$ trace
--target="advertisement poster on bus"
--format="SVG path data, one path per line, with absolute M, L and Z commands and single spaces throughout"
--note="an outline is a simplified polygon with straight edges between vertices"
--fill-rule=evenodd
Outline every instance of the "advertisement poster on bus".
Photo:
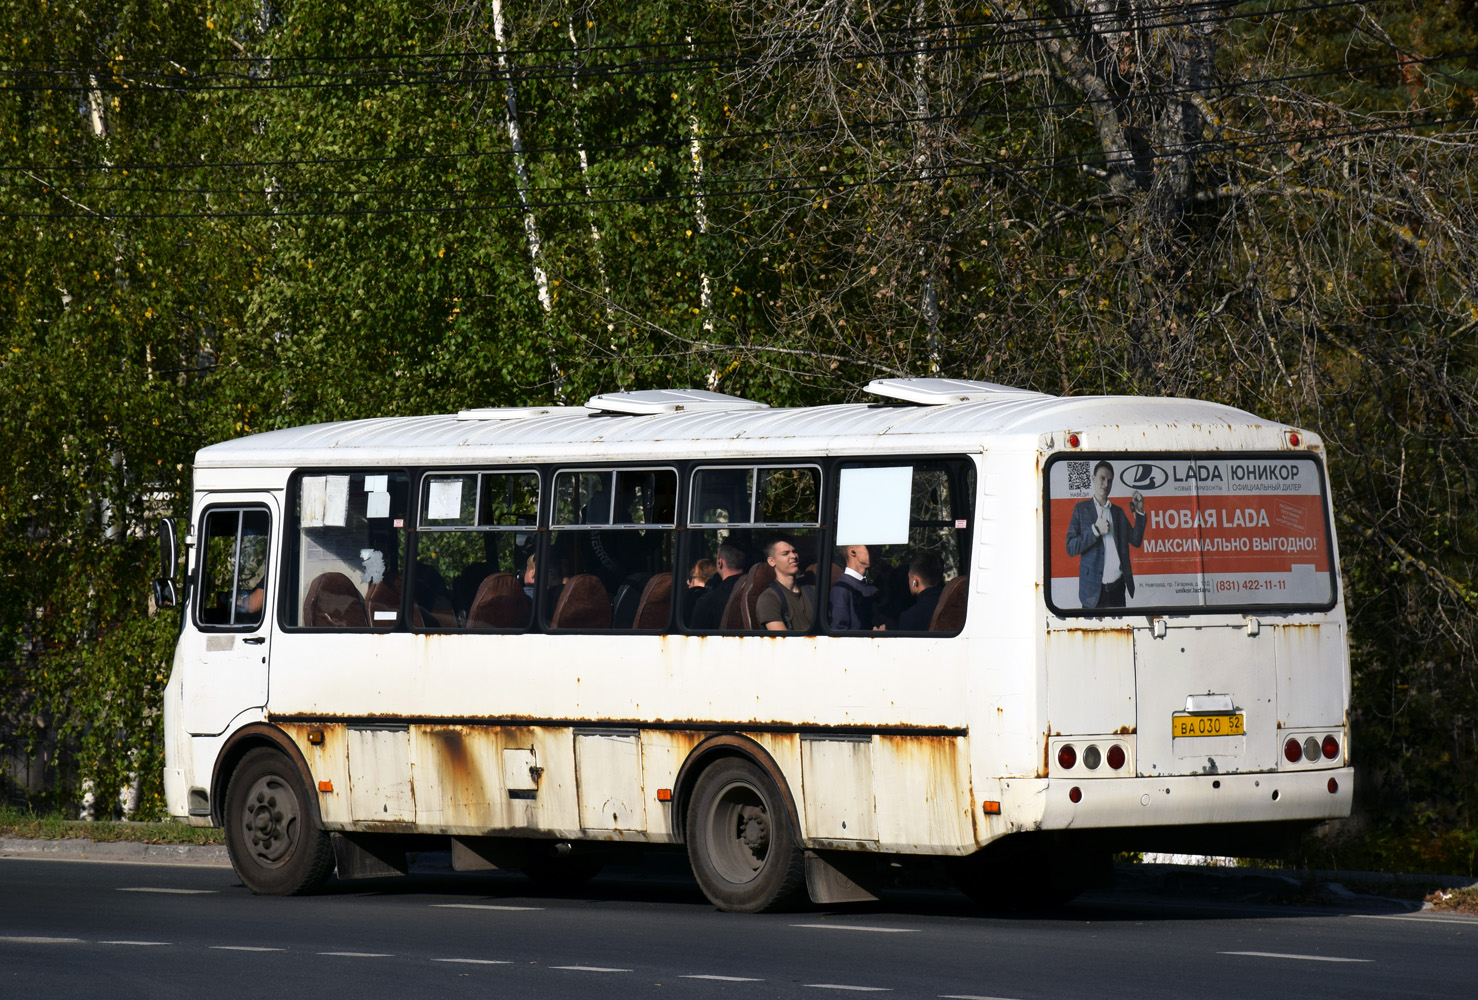
M 1048 569 L 1051 607 L 1063 612 L 1114 613 L 1113 609 L 1165 609 L 1231 606 L 1327 607 L 1333 603 L 1335 587 L 1323 476 L 1314 456 L 1114 456 L 1058 459 L 1048 466 Z

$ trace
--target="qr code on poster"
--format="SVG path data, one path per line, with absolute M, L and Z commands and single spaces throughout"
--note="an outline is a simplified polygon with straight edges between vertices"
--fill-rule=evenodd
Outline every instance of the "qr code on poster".
M 1068 486 L 1069 491 L 1076 492 L 1089 490 L 1091 485 L 1089 462 L 1085 461 L 1071 461 L 1066 463 L 1067 468 Z

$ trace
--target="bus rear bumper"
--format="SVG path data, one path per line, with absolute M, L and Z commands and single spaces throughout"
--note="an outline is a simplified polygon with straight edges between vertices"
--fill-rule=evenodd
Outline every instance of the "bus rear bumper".
M 1002 817 L 1009 829 L 1005 831 L 1111 829 L 1218 824 L 1310 822 L 1347 817 L 1352 807 L 1353 769 L 1346 767 L 1316 770 L 1150 777 L 1002 780 Z

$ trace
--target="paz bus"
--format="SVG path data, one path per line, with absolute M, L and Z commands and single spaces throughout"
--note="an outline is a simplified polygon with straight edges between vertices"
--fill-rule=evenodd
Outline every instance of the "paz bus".
M 699 887 L 718 908 L 745 912 L 875 897 L 878 858 L 947 867 L 980 900 L 1065 899 L 1102 879 L 1116 850 L 1269 855 L 1316 822 L 1349 815 L 1351 796 L 1348 645 L 1323 447 L 1317 435 L 1211 402 L 1164 398 L 1060 397 L 983 382 L 928 378 L 875 380 L 864 403 L 785 409 L 701 389 L 599 394 L 580 406 L 469 409 L 450 415 L 356 420 L 268 432 L 212 445 L 197 452 L 188 525 L 163 524 L 158 603 L 182 607 L 183 622 L 164 701 L 168 810 L 191 824 L 223 826 L 235 872 L 256 893 L 307 893 L 327 880 L 405 872 L 407 850 L 447 849 L 456 870 L 519 868 L 549 881 L 586 879 L 625 847 L 685 849 Z M 840 587 L 865 595 L 865 619 L 838 617 Z M 700 589 L 689 568 L 717 555 L 724 572 Z M 807 615 L 763 619 L 771 594 Z M 173 582 L 182 533 L 185 583 Z

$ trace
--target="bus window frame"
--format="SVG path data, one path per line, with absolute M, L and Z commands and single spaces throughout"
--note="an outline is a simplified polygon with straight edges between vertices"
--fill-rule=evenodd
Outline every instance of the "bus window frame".
M 973 486 L 978 483 L 979 473 L 974 455 L 956 452 L 871 456 L 843 456 L 833 461 L 827 471 L 835 483 L 833 502 L 830 509 L 829 533 L 833 538 L 840 511 L 840 478 L 843 467 L 887 468 L 906 464 L 915 467 L 933 464 L 945 466 L 953 496 L 966 504 L 964 529 L 953 529 L 964 535 L 958 548 L 962 567 L 957 575 L 969 578 L 974 564 L 977 498 Z M 949 631 L 909 630 L 891 629 L 863 631 L 835 630 L 830 627 L 830 584 L 823 600 L 818 593 L 818 602 L 824 612 L 820 634 L 843 638 L 954 638 L 964 633 L 964 627 Z M 825 563 L 818 563 L 818 576 L 830 578 L 830 566 L 835 565 L 837 544 L 828 545 Z
M 233 592 L 231 616 L 234 622 L 228 624 L 206 623 L 200 619 L 200 602 L 206 596 L 205 577 L 207 562 L 205 528 L 211 514 L 233 512 L 237 513 L 237 532 L 232 557 L 234 568 L 233 591 L 239 588 L 242 515 L 249 511 L 266 513 L 268 521 L 267 544 L 267 563 L 263 568 L 263 587 L 271 582 L 272 562 L 275 556 L 272 541 L 272 510 L 267 504 L 258 502 L 236 503 L 211 503 L 202 508 L 197 521 L 197 536 L 200 540 L 195 569 L 188 577 L 193 584 L 189 588 L 190 617 L 195 630 L 204 633 L 250 634 L 259 631 L 267 622 L 267 603 L 264 598 L 262 612 L 254 624 L 234 624 L 236 596 Z
M 417 483 L 414 468 L 400 465 L 390 466 L 348 464 L 341 466 L 295 468 L 290 475 L 284 495 L 284 504 L 278 601 L 276 612 L 277 628 L 284 633 L 303 634 L 389 635 L 408 631 L 407 600 L 410 588 L 402 584 L 400 617 L 392 628 L 375 628 L 371 625 L 361 628 L 311 627 L 299 624 L 288 625 L 289 620 L 295 620 L 289 600 L 290 578 L 298 559 L 302 530 L 299 517 L 301 498 L 301 482 L 305 477 L 336 475 L 405 475 L 407 482 L 406 510 L 403 519 L 402 578 L 408 560 L 414 556 L 413 542 L 419 499 L 410 488 Z M 289 523 L 294 527 L 292 533 L 285 530 Z
M 815 619 L 811 631 L 794 633 L 763 629 L 727 629 L 691 630 L 677 610 L 675 601 L 672 618 L 679 634 L 704 637 L 729 636 L 804 637 L 828 634 L 823 627 L 827 598 L 820 584 L 821 569 L 827 565 L 828 539 L 834 534 L 826 520 L 829 485 L 835 462 L 808 457 L 779 457 L 767 459 L 740 459 L 727 462 L 720 461 L 694 460 L 687 464 L 684 481 L 680 484 L 685 516 L 681 529 L 684 533 L 678 567 L 691 567 L 696 560 L 693 549 L 702 533 L 726 529 L 734 529 L 781 534 L 799 529 L 813 530 L 816 534 L 818 550 Z M 711 522 L 690 520 L 692 497 L 698 495 L 693 479 L 703 471 L 747 469 L 757 473 L 762 469 L 810 469 L 816 473 L 817 503 L 817 522 Z M 757 486 L 751 486 L 750 506 L 753 515 L 758 493 Z M 756 563 L 752 563 L 743 572 L 748 574 Z
M 1333 610 L 1340 601 L 1340 577 L 1333 527 L 1332 502 L 1324 456 L 1306 451 L 1231 450 L 1209 452 L 1136 450 L 1132 451 L 1056 452 L 1042 462 L 1039 477 L 1042 533 L 1037 542 L 1040 554 L 1041 589 L 1048 613 L 1061 619 L 1099 619 L 1135 616 L 1247 616 L 1323 614 Z M 1300 603 L 1139 605 L 1101 610 L 1094 608 L 1059 608 L 1052 599 L 1052 555 L 1051 540 L 1056 529 L 1052 521 L 1051 470 L 1058 462 L 1074 460 L 1094 463 L 1103 460 L 1126 464 L 1141 461 L 1205 460 L 1209 458 L 1219 461 L 1243 459 L 1252 460 L 1305 461 L 1317 470 L 1326 550 L 1329 555 L 1330 598 L 1321 604 Z
M 412 470 L 415 487 L 412 513 L 414 526 L 408 544 L 407 567 L 412 569 L 419 564 L 420 534 L 467 533 L 520 533 L 534 535 L 532 556 L 543 566 L 545 527 L 540 523 L 544 512 L 544 499 L 553 476 L 545 483 L 550 468 L 524 464 L 514 467 L 480 466 L 461 468 L 425 467 Z M 538 488 L 533 525 L 423 525 L 423 490 L 429 476 L 473 476 L 476 482 L 473 522 L 481 521 L 482 479 L 483 475 L 521 475 L 533 475 Z M 440 635 L 475 634 L 522 634 L 543 631 L 537 628 L 541 588 L 535 582 L 535 592 L 531 599 L 530 621 L 522 627 L 508 628 L 415 626 L 413 620 L 416 598 L 414 572 L 410 572 L 410 585 L 402 588 L 402 603 L 411 609 L 411 615 L 402 610 L 402 619 L 406 630 L 417 634 Z

